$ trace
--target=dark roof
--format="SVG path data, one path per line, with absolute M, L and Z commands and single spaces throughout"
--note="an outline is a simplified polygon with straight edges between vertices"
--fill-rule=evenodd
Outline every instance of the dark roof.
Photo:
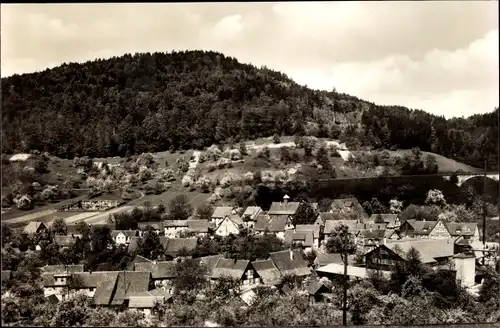
M 285 229 L 290 220 L 288 215 L 271 215 L 273 216 L 265 215 L 259 215 L 256 223 L 254 227 L 254 231 L 264 231 L 268 230 L 270 232 L 281 232 L 285 231 Z
M 405 221 L 414 229 L 414 234 L 417 235 L 427 235 L 431 232 L 438 222 L 439 221 L 418 221 L 413 219 Z
M 347 226 L 350 232 L 354 234 L 357 234 L 358 232 L 363 226 L 355 220 L 327 220 L 325 224 L 324 230 L 324 234 L 330 234 L 335 231 L 336 227 L 343 225 Z
M 125 271 L 120 271 L 118 274 L 118 278 L 116 282 L 115 291 L 112 298 L 111 305 L 121 305 L 131 295 L 149 290 L 149 284 L 151 276 L 151 272 Z
M 1 273 L 1 281 L 3 282 L 11 279 L 12 277 L 12 271 L 10 270 L 2 270 Z
M 98 283 L 94 295 L 94 301 L 96 305 L 109 305 L 112 299 L 114 290 L 118 279 L 118 272 L 108 272 L 107 274 L 103 274 L 100 281 Z
M 219 207 L 215 207 L 214 212 L 212 215 L 212 218 L 223 218 L 232 214 L 233 208 L 234 207 L 221 206 L 217 206 Z
M 256 219 L 258 215 L 262 210 L 259 206 L 248 206 L 244 212 L 242 216 L 243 217 L 249 217 L 249 219 L 254 220 Z
M 445 225 L 449 233 L 453 236 L 473 236 L 475 232 L 477 227 L 477 223 L 465 223 L 451 222 L 447 222 L 449 223 L 445 223 Z
M 224 258 L 224 255 L 220 254 L 216 255 L 207 256 L 196 259 L 198 261 L 206 267 L 209 274 L 212 272 L 219 259 Z
M 263 284 L 268 285 L 276 285 L 280 283 L 281 277 L 281 273 L 270 258 L 266 260 L 259 260 L 252 262 L 253 267 L 257 272 L 260 277 L 261 277 Z
M 385 230 L 378 230 L 362 229 L 364 230 L 360 230 L 360 235 L 367 239 L 383 239 L 385 235 Z
M 184 248 L 189 251 L 190 251 L 194 250 L 197 244 L 197 238 L 169 238 L 171 239 L 167 239 L 167 246 L 165 249 L 165 253 L 172 256 L 177 256 L 177 254 L 180 250 Z
M 47 300 L 45 301 L 51 304 L 55 304 L 54 305 L 59 303 L 59 300 L 55 294 L 52 294 L 50 295 L 45 298 Z
M 59 245 L 62 246 L 68 247 L 72 245 L 76 242 L 77 238 L 82 238 L 82 235 L 55 235 L 54 238 L 54 242 Z
M 125 236 L 130 237 L 138 236 L 138 230 L 112 230 L 111 232 L 111 236 L 114 240 L 120 233 L 123 233 Z
M 300 231 L 307 231 L 312 230 L 314 235 L 314 238 L 319 238 L 320 236 L 321 227 L 319 225 L 315 224 L 305 224 L 303 225 L 296 225 L 295 227 L 295 231 L 299 232 Z
M 164 228 L 184 227 L 187 227 L 188 225 L 188 224 L 187 220 L 165 220 L 163 223 Z
M 96 271 L 94 272 L 78 272 L 72 274 L 72 278 L 74 282 L 74 288 L 96 288 L 102 283 L 109 280 L 115 279 L 118 275 L 118 271 Z
M 206 220 L 187 220 L 188 226 L 188 230 L 192 232 L 199 233 L 208 233 L 210 228 L 210 222 Z
M 47 273 L 59 275 L 65 275 L 66 273 L 71 274 L 69 273 L 79 272 L 83 272 L 84 270 L 84 266 L 85 265 L 82 264 L 78 265 L 49 265 L 42 267 L 42 273 Z
M 177 276 L 175 269 L 175 262 L 171 261 L 161 261 L 156 263 L 152 262 L 144 262 L 134 263 L 134 271 L 147 272 L 151 272 L 153 279 L 166 279 L 173 278 Z
M 314 262 L 317 265 L 321 267 L 332 263 L 343 263 L 341 255 L 339 254 L 319 253 L 316 258 Z
M 146 230 L 148 226 L 150 226 L 154 229 L 156 230 L 160 230 L 160 231 L 164 229 L 163 222 L 139 222 L 138 224 L 138 228 L 141 230 Z
M 237 214 L 232 214 L 228 216 L 228 219 L 238 226 L 240 226 L 244 224 L 244 222 L 242 218 Z
M 24 233 L 31 234 L 36 233 L 42 228 L 46 228 L 45 224 L 41 222 L 36 221 L 32 221 L 31 223 L 30 221 L 24 229 Z
M 389 214 L 376 213 L 372 214 L 369 220 L 373 222 L 375 222 L 379 215 L 382 218 L 383 222 L 387 224 L 389 226 L 391 226 L 395 224 L 399 217 L 399 215 L 397 214 Z
M 81 233 L 79 230 L 79 227 L 82 225 L 80 224 L 67 224 L 66 227 L 66 235 L 70 235 L 73 234 L 77 235 Z M 89 225 L 87 224 L 83 221 L 86 225 L 87 226 Z
M 295 242 L 301 242 L 304 247 L 312 247 L 314 242 L 314 238 L 313 231 L 311 230 L 296 232 L 292 230 L 288 230 L 286 231 L 285 232 L 285 238 L 284 242 L 289 245 Z
M 135 255 L 135 256 L 132 262 L 135 263 L 150 262 L 154 262 L 140 255 Z
M 273 202 L 268 212 L 269 215 L 294 215 L 296 212 L 300 204 L 300 202 L 289 202 L 286 204 L 283 202 Z
M 291 258 L 291 250 L 286 250 L 284 251 L 270 253 L 270 258 L 283 275 L 288 274 L 293 274 L 297 276 L 303 276 L 311 274 L 311 271 L 306 260 L 305 260 L 301 251 L 293 250 L 293 258 Z
M 337 211 L 343 214 L 356 213 L 360 214 L 360 219 L 364 220 L 368 219 L 368 216 L 364 209 L 356 198 L 352 197 L 349 198 L 335 199 L 332 204 L 331 209 L 333 212 Z
M 240 280 L 243 276 L 251 261 L 245 260 L 240 260 L 228 259 L 220 258 L 217 262 L 211 273 L 211 278 L 216 278 L 214 279 L 225 277 L 229 277 Z
M 310 295 L 315 295 L 323 291 L 324 292 L 328 292 L 328 288 L 322 283 L 316 280 L 310 280 L 307 284 L 306 289 Z
M 319 216 L 323 221 L 325 223 L 329 220 L 336 220 L 338 219 L 338 215 L 335 214 L 330 212 L 321 212 L 320 211 Z

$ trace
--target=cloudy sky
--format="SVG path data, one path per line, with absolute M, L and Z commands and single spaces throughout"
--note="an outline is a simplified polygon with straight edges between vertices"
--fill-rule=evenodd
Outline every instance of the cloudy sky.
M 499 88 L 498 1 L 352 2 L 231 3 L 109 4 L 1 5 L 1 77 L 19 73 L 28 73 L 56 66 L 64 62 L 78 62 L 128 53 L 196 49 L 215 50 L 236 58 L 241 62 L 263 65 L 284 72 L 299 83 L 317 89 L 338 90 L 379 104 L 398 105 L 421 109 L 447 117 L 489 112 L 498 106 Z

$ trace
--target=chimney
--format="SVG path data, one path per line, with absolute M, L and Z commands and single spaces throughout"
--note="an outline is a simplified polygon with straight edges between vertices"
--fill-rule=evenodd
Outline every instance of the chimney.
M 292 262 L 294 259 L 294 254 L 292 249 L 290 247 L 289 251 L 290 259 Z
M 290 197 L 287 195 L 286 194 L 283 198 L 284 206 L 288 205 L 288 201 Z

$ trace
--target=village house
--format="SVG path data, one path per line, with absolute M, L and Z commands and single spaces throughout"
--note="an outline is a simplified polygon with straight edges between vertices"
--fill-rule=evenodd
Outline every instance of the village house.
M 315 248 L 319 248 L 321 239 L 322 239 L 324 228 L 325 227 L 320 225 L 314 224 L 307 224 L 309 225 L 303 224 L 305 225 L 297 225 L 295 226 L 295 230 L 296 232 L 300 232 L 313 231 L 313 247 Z
M 47 297 L 51 295 L 55 295 L 61 301 L 69 292 L 69 277 L 71 277 L 71 274 L 77 272 L 83 272 L 84 268 L 83 265 L 51 265 L 49 266 L 45 266 L 41 268 L 42 274 L 42 281 L 44 289 L 44 297 Z
M 332 221 L 340 219 L 335 215 L 335 213 L 327 212 L 320 212 L 314 224 L 322 225 L 325 226 L 327 221 Z
M 325 266 L 329 264 L 334 263 L 342 264 L 343 262 L 341 255 L 336 253 L 332 254 L 328 253 L 319 253 L 316 257 L 313 264 L 314 268 L 317 268 Z
M 387 242 L 386 246 L 394 252 L 396 245 L 405 255 L 412 247 L 420 253 L 421 262 L 433 266 L 437 266 L 447 262 L 447 261 L 453 257 L 455 246 L 454 240 L 450 239 L 417 239 L 413 240 L 406 240 Z
M 120 271 L 117 278 L 112 291 L 109 306 L 127 306 L 130 297 L 141 293 L 153 289 L 153 286 L 150 272 L 121 271 Z
M 235 279 L 241 281 L 242 288 L 247 289 L 254 287 L 260 284 L 260 278 L 249 260 L 224 259 L 220 258 L 217 262 L 215 266 L 212 271 L 210 278 L 212 282 L 223 277 L 227 277 Z
M 401 226 L 399 233 L 400 238 L 420 238 L 441 239 L 445 239 L 452 238 L 448 230 L 442 221 L 419 221 L 412 219 L 404 222 Z
M 240 216 L 237 214 L 232 214 L 230 215 L 225 217 L 220 223 L 217 227 L 215 231 L 215 234 L 219 236 L 226 237 L 230 235 L 230 234 L 237 235 L 239 234 L 240 230 L 244 229 L 244 223 Z
M 345 198 L 337 199 L 333 200 L 332 204 L 330 207 L 330 212 L 341 216 L 346 219 L 355 220 L 359 220 L 360 222 L 364 222 L 368 220 L 368 215 L 362 206 L 356 198 L 352 197 L 350 198 Z
M 190 253 L 196 248 L 197 242 L 197 238 L 165 238 L 160 237 L 160 243 L 162 243 L 165 251 L 165 255 L 167 259 L 173 259 L 179 256 L 184 252 Z
M 118 245 L 125 245 L 129 244 L 132 237 L 140 236 L 139 235 L 139 231 L 137 230 L 115 230 L 111 231 L 111 237 L 115 242 Z
M 401 224 L 399 217 L 399 214 L 372 214 L 369 220 L 369 222 L 378 223 L 385 223 L 385 228 L 388 229 L 392 229 L 396 230 L 400 228 Z
M 152 290 L 136 293 L 130 296 L 129 295 L 129 299 L 128 308 L 137 310 L 143 313 L 144 315 L 149 316 L 152 314 L 152 311 L 156 304 L 165 304 L 172 300 L 172 294 L 160 288 L 157 288 Z
M 390 270 L 395 267 L 396 263 L 405 261 L 404 257 L 396 253 L 391 249 L 385 245 L 381 245 L 374 248 L 367 252 L 364 256 L 365 267 L 369 269 Z
M 267 233 L 275 234 L 278 239 L 284 240 L 286 231 L 295 229 L 290 216 L 286 215 L 273 215 L 275 216 L 263 215 L 262 214 L 258 216 L 257 221 L 254 227 L 254 233 L 257 235 L 263 235 Z
M 138 224 L 138 228 L 140 231 L 140 236 L 142 237 L 144 234 L 148 229 L 148 228 L 152 228 L 157 234 L 164 233 L 164 229 L 163 222 L 139 222 Z
M 472 241 L 480 241 L 480 234 L 479 229 L 477 223 L 465 223 L 453 222 L 449 222 L 445 224 L 445 225 L 448 232 L 451 237 L 463 237 Z
M 197 237 L 202 237 L 211 234 L 215 229 L 215 224 L 206 220 L 187 220 L 187 232 Z
M 278 286 L 281 282 L 282 274 L 271 259 L 266 260 L 257 260 L 252 262 L 252 265 L 256 271 L 261 280 L 261 283 L 265 286 L 271 287 L 272 286 Z
M 303 249 L 312 249 L 314 246 L 314 233 L 312 230 L 300 231 L 287 230 L 285 233 L 285 237 L 284 244 L 293 247 L 300 247 Z
M 247 228 L 252 229 L 253 229 L 258 217 L 262 211 L 262 209 L 258 206 L 248 206 L 244 212 L 242 216 L 243 223 L 244 221 L 245 223 Z
M 43 223 L 38 221 L 30 221 L 25 227 L 23 231 L 24 233 L 29 234 L 39 234 L 45 232 L 49 231 L 48 230 L 47 226 Z
M 321 281 L 314 279 L 310 279 L 306 284 L 306 291 L 308 292 L 309 296 L 309 302 L 311 303 L 315 303 L 324 301 L 327 294 L 331 294 L 331 289 L 330 289 L 324 285 Z
M 292 221 L 290 222 L 294 222 L 294 217 L 296 212 L 300 205 L 300 202 L 289 202 L 290 197 L 287 195 L 285 195 L 282 202 L 272 202 L 271 206 L 268 212 L 267 213 L 271 218 L 272 219 L 275 217 L 279 217 L 286 216 Z
M 156 288 L 161 288 L 169 293 L 173 293 L 173 287 L 172 280 L 176 278 L 177 274 L 175 270 L 175 261 L 149 261 L 147 262 L 142 262 L 134 263 L 134 271 L 145 272 L 151 272 L 151 275 L 153 283 Z
M 70 235 L 54 235 L 53 240 L 55 244 L 62 248 L 68 248 L 75 244 L 76 240 L 81 240 L 83 236 L 81 235 L 77 235 L 74 234 Z
M 195 259 L 196 261 L 206 268 L 208 276 L 210 276 L 211 275 L 213 270 L 219 259 L 224 258 L 224 254 L 218 254 L 216 255 L 212 255 L 200 257 Z
M 175 238 L 180 232 L 181 231 L 185 231 L 188 227 L 188 225 L 187 220 L 167 220 L 163 222 L 164 232 L 165 237 L 171 238 Z
M 211 222 L 212 222 L 218 227 L 223 220 L 227 217 L 231 216 L 232 214 L 236 214 L 236 210 L 232 207 L 222 206 L 217 206 L 219 207 L 215 207 L 214 212 L 211 217 Z
M 385 235 L 385 230 L 362 229 L 359 232 L 356 239 L 356 243 L 359 248 L 365 252 L 381 244 L 386 244 Z
M 274 252 L 269 254 L 269 259 L 271 259 L 282 275 L 294 275 L 298 277 L 303 277 L 311 275 L 312 271 L 304 257 L 303 251 L 297 250 L 293 250 L 289 250 Z

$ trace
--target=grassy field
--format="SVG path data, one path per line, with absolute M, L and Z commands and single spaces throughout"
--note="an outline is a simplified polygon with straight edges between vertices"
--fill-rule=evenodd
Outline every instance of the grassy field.
M 435 156 L 436 160 L 439 167 L 439 172 L 455 172 L 460 170 L 465 172 L 480 173 L 482 169 L 475 168 L 466 164 L 462 163 L 435 153 L 427 152 L 423 151 L 422 154 L 423 156 L 430 155 Z M 391 151 L 392 156 L 404 156 L 404 154 L 412 152 L 410 150 L 399 150 L 395 151 Z

